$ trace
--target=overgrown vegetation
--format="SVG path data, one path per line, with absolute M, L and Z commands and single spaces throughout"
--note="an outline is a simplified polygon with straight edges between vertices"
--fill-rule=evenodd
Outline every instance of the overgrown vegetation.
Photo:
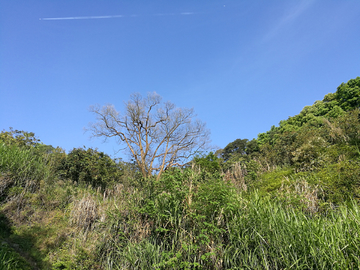
M 360 77 L 339 86 L 337 93 L 325 95 L 324 99 L 304 108 L 300 114 L 280 122 L 278 127 L 273 126 L 268 132 L 259 134 L 257 140 L 238 139 L 217 152 L 196 156 L 186 168 L 168 168 L 158 180 L 155 174 L 145 179 L 137 165 L 112 159 L 107 155 L 94 149 L 77 148 L 66 154 L 62 149 L 42 144 L 32 133 L 10 129 L 0 134 L 0 269 L 360 269 L 360 213 L 359 209 L 360 180 Z

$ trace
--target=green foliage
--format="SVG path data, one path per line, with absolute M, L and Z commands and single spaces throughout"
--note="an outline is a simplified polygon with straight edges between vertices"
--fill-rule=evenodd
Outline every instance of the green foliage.
M 156 181 L 152 180 L 152 186 L 148 188 L 150 192 L 146 198 L 144 207 L 140 211 L 145 213 L 161 227 L 167 230 L 178 224 L 183 212 L 189 205 L 189 200 L 192 196 L 193 191 L 199 180 L 189 169 L 182 172 L 179 170 L 174 170 L 171 172 L 165 172 L 160 180 Z
M 193 160 L 196 166 L 199 166 L 201 170 L 203 170 L 209 173 L 215 173 L 220 172 L 221 169 L 220 164 L 220 158 L 216 157 L 213 152 L 210 152 L 208 155 L 201 157 L 198 156 L 193 159 L 195 160 Z
M 246 145 L 248 141 L 247 139 L 242 139 L 244 140 L 238 139 L 236 139 L 236 140 L 228 144 L 223 150 L 222 154 L 222 158 L 226 161 L 230 158 L 232 154 L 238 154 L 242 155 L 246 154 Z
M 257 140 L 260 147 L 263 145 L 268 144 L 271 146 L 274 144 L 277 138 L 279 131 L 280 128 L 273 125 L 270 130 L 264 133 L 260 133 L 258 136 Z
M 3 143 L 0 146 L 0 170 L 2 181 L 0 184 L 0 196 L 9 187 L 16 185 L 21 187 L 32 188 L 36 187 L 39 183 L 40 180 L 47 180 L 51 173 L 51 167 L 47 165 L 46 159 L 42 156 L 35 155 L 32 149 L 21 148 L 16 145 L 7 145 Z
M 289 167 L 285 167 L 280 169 L 265 173 L 261 175 L 260 174 L 258 181 L 254 182 L 252 186 L 253 190 L 259 189 L 262 195 L 263 194 L 268 194 L 271 192 L 278 191 L 281 186 L 284 180 L 285 179 L 293 174 L 293 170 Z
M 296 141 L 293 145 L 293 150 L 291 153 L 291 160 L 297 172 L 298 171 L 314 170 L 321 168 L 327 161 L 327 149 L 330 145 L 322 135 L 319 129 L 310 127 L 307 125 L 302 128 L 299 131 L 296 138 Z
M 360 146 L 360 110 L 358 109 L 345 113 L 337 118 L 326 120 L 323 122 L 325 123 L 324 130 L 324 135 L 330 143 L 340 145 L 349 145 Z
M 54 148 L 53 146 L 44 144 L 37 138 L 33 132 L 28 132 L 20 130 L 14 130 L 11 126 L 9 131 L 3 130 L 0 134 L 0 144 L 3 143 L 8 146 L 16 146 L 23 149 L 32 149 L 33 154 L 40 156 L 47 154 L 63 152 L 63 151 L 60 147 Z
M 7 240 L 12 233 L 11 225 L 9 221 L 4 214 L 0 212 L 0 270 L 24 269 L 25 270 L 32 269 L 31 265 L 27 261 L 9 244 Z
M 354 201 L 347 206 L 340 204 L 336 211 L 329 208 L 320 215 L 310 211 L 305 200 L 308 195 L 315 195 L 311 188 L 308 193 L 303 193 L 305 185 L 299 186 L 295 180 L 289 183 L 289 189 L 280 190 L 285 178 L 293 179 L 294 171 L 290 166 L 257 175 L 258 179 L 254 180 L 262 190 L 273 193 L 268 197 L 264 191 L 260 196 L 253 192 L 239 194 L 231 183 L 224 181 L 220 175 L 189 169 L 174 169 L 163 174 L 160 180 L 147 179 L 125 189 L 107 189 L 100 193 L 91 187 L 85 188 L 80 186 L 68 185 L 62 181 L 54 182 L 51 194 L 47 197 L 48 188 L 44 186 L 35 193 L 25 197 L 26 201 L 22 215 L 27 216 L 26 225 L 17 227 L 11 238 L 36 257 L 41 269 L 239 269 L 243 268 L 256 269 L 289 269 L 293 267 L 303 269 L 331 268 L 334 263 L 340 269 L 359 268 L 360 262 L 355 258 L 360 255 L 357 248 L 360 244 L 358 235 L 360 220 L 359 211 Z M 93 226 L 86 230 L 73 226 L 70 217 L 76 207 L 83 205 L 76 203 L 84 199 L 88 201 L 89 196 L 96 204 L 98 218 L 93 220 Z M 335 182 L 335 177 L 328 180 L 329 190 L 339 189 L 339 193 L 357 188 L 358 164 L 351 163 L 332 168 L 326 172 L 329 177 L 336 172 L 344 173 L 339 177 L 344 180 L 351 178 L 352 184 L 348 186 L 344 183 Z M 53 208 L 46 206 L 60 200 L 72 201 L 64 208 Z M 259 171 L 259 163 L 249 160 L 247 170 Z M 42 215 L 48 221 L 42 224 L 34 222 Z M 312 182 L 316 183 L 317 177 L 323 179 L 325 176 L 315 175 Z M 304 177 L 310 172 L 303 172 L 299 179 Z M 35 249 L 41 247 L 41 252 L 36 253 Z M 17 211 L 7 210 L 8 215 Z M 330 187 L 331 183 L 339 186 Z M 87 211 L 83 208 L 78 211 Z
M 8 131 L 3 130 L 0 134 L 0 142 L 4 143 L 7 145 L 16 145 L 20 147 L 33 147 L 39 144 L 40 140 L 36 138 L 34 133 L 33 132 L 29 132 L 18 130 L 14 130 L 10 126 L 10 130 Z
M 74 148 L 67 156 L 60 168 L 64 177 L 68 178 L 76 182 L 81 183 L 89 184 L 95 187 L 99 187 L 100 186 L 104 188 L 107 184 L 108 185 L 115 183 L 121 178 L 122 172 L 119 167 L 117 163 L 104 153 L 98 151 L 91 148 L 86 149 L 80 148 Z
M 339 155 L 349 159 L 358 157 L 360 141 L 359 93 L 360 77 L 339 86 L 336 93 L 327 94 L 322 101 L 317 101 L 311 106 L 305 106 L 303 110 L 297 115 L 281 121 L 279 127 L 272 126 L 270 130 L 264 133 L 259 134 L 257 141 L 260 146 L 260 159 L 264 165 L 271 167 L 278 166 L 293 166 L 296 171 L 314 171 L 319 170 L 329 163 L 337 162 L 335 157 L 336 149 L 342 149 L 347 151 L 340 151 Z M 350 146 L 355 146 L 355 148 L 349 147 Z
M 302 269 L 355 269 L 360 266 L 358 246 L 360 242 L 358 234 L 360 221 L 359 210 L 357 204 L 353 202 L 348 207 L 342 206 L 336 211 L 332 211 L 326 216 L 310 217 L 300 211 L 283 207 L 280 203 L 268 198 L 262 198 L 254 194 L 243 208 L 238 208 L 238 212 L 234 214 L 234 218 L 229 222 L 230 236 L 228 245 L 224 248 L 223 265 L 225 269 Z
M 258 179 L 258 175 L 260 171 L 260 166 L 259 162 L 258 162 L 254 160 L 249 160 L 249 161 L 245 163 L 246 170 L 246 174 L 245 178 L 249 181 L 246 182 L 252 182 Z
M 233 187 L 230 183 L 226 182 L 219 176 L 211 174 L 206 174 L 205 180 L 202 173 L 197 174 L 188 169 L 184 171 L 176 170 L 170 173 L 165 173 L 161 179 L 155 182 L 153 187 L 154 191 L 149 197 L 142 211 L 148 215 L 151 219 L 155 220 L 158 225 L 166 229 L 179 225 L 181 218 L 186 212 L 194 214 L 199 218 L 209 221 L 213 220 L 215 216 L 231 213 L 235 197 L 235 191 Z
M 336 99 L 339 103 L 341 108 L 346 111 L 359 108 L 360 106 L 360 77 L 357 77 L 357 78 L 349 80 L 346 84 L 342 83 L 337 89 L 336 94 Z
M 3 241 L 0 245 L 0 270 L 10 270 L 17 269 L 28 270 L 32 269 L 31 265 L 23 258 L 12 248 L 5 242 Z
M 192 207 L 198 215 L 204 216 L 206 221 L 210 222 L 217 218 L 221 218 L 221 215 L 230 215 L 233 210 L 234 210 L 235 206 L 236 199 L 234 187 L 228 182 L 224 182 L 222 178 L 209 177 L 208 180 L 203 182 L 198 185 L 197 191 L 194 195 L 194 203 Z
M 345 160 L 334 164 L 330 164 L 318 172 L 317 171 L 316 175 L 321 181 L 321 185 L 324 190 L 325 196 L 325 200 L 338 204 L 342 202 L 347 201 L 353 199 L 360 200 L 360 162 L 356 161 Z
M 259 146 L 258 141 L 254 139 L 250 141 L 247 139 L 236 139 L 236 140 L 228 144 L 225 148 L 221 150 L 221 157 L 225 162 L 231 160 L 231 164 L 236 159 L 243 158 L 248 159 L 259 151 Z
M 216 249 L 217 244 L 220 247 L 223 243 L 223 235 L 226 234 L 226 220 L 231 218 L 232 211 L 237 207 L 237 198 L 234 187 L 229 183 L 224 181 L 219 175 L 201 172 L 197 173 L 189 169 L 183 171 L 177 170 L 165 173 L 159 181 L 153 182 L 153 191 L 143 207 L 141 208 L 141 212 L 146 215 L 153 226 L 152 234 L 150 236 L 151 239 L 155 238 L 157 242 L 161 239 L 162 249 L 160 259 L 156 265 L 160 269 L 166 269 L 173 267 L 177 269 L 186 269 L 203 266 L 207 267 L 214 264 Z M 212 246 L 213 251 L 208 250 L 208 245 Z
M 64 254 L 61 259 L 52 264 L 52 270 L 63 270 L 80 269 L 84 270 L 93 269 L 100 269 L 100 267 L 94 260 L 94 254 L 88 254 L 90 253 L 80 246 L 77 249 L 77 254 L 76 252 L 75 256 L 68 253 L 67 254 L 67 250 L 61 249 L 60 248 L 60 252 L 63 252 Z
M 42 144 L 32 133 L 14 130 L 0 133 L 0 190 L 3 195 L 0 206 L 0 269 L 29 269 L 36 264 L 39 269 L 359 269 L 360 265 L 360 213 L 358 205 L 360 198 L 360 144 L 359 77 L 339 86 L 337 93 L 326 95 L 323 100 L 306 107 L 297 115 L 280 122 L 279 128 L 274 126 L 267 132 L 260 134 L 256 140 L 238 139 L 216 153 L 195 157 L 192 168 L 166 170 L 157 181 L 155 176 L 145 179 L 139 176 L 139 169 L 135 164 L 113 160 L 105 154 L 92 149 L 75 149 L 67 155 L 60 149 Z M 85 185 L 73 185 L 74 180 Z
M 17 196 L 27 191 L 33 191 L 39 187 L 41 181 L 47 182 L 53 180 L 53 176 L 59 163 L 65 156 L 64 151 L 60 148 L 54 148 L 50 146 L 42 144 L 35 136 L 33 133 L 15 130 L 15 131 L 10 128 L 9 132 L 3 131 L 0 135 L 0 197 L 3 201 L 9 195 L 10 197 Z
M 250 194 L 247 199 L 238 199 L 230 185 L 215 179 L 207 178 L 206 182 L 198 182 L 190 208 L 184 208 L 176 214 L 177 222 L 170 218 L 175 215 L 167 212 L 164 205 L 160 206 L 156 201 L 163 197 L 164 190 L 155 197 L 155 203 L 151 206 L 152 216 L 149 222 L 154 222 L 154 230 L 140 241 L 128 242 L 114 249 L 116 254 L 108 264 L 109 268 L 134 269 L 238 269 L 246 268 L 253 269 L 289 269 L 293 267 L 301 269 L 316 269 L 321 268 L 332 269 L 335 264 L 338 269 L 355 269 L 360 266 L 360 262 L 357 258 L 360 241 L 358 235 L 360 219 L 357 203 L 352 202 L 347 206 L 342 205 L 336 210 L 328 210 L 327 214 L 321 215 L 309 215 L 300 208 L 290 207 L 297 202 L 261 196 L 255 193 Z M 192 175 L 178 171 L 174 177 L 163 175 L 165 182 L 179 182 L 186 183 L 186 178 Z M 173 194 L 179 194 L 180 186 L 173 190 L 164 183 L 157 188 L 168 190 L 165 201 Z M 163 214 L 167 214 L 168 220 L 160 218 Z M 181 182 L 180 175 L 184 177 Z

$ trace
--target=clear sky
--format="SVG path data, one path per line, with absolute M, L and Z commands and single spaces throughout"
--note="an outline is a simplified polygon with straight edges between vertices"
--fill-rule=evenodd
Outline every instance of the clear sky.
M 67 152 L 76 146 L 96 147 L 112 156 L 118 147 L 113 140 L 103 145 L 100 139 L 89 139 L 90 134 L 84 133 L 83 128 L 96 118 L 88 111 L 89 105 L 111 103 L 120 111 L 132 92 L 146 93 L 156 91 L 165 101 L 169 100 L 181 107 L 193 107 L 201 120 L 205 121 L 211 132 L 212 144 L 222 148 L 237 138 L 251 139 L 290 116 L 298 114 L 303 107 L 323 98 L 325 94 L 336 91 L 338 85 L 360 75 L 360 0 L 354 0 L 187 0 L 176 1 L 162 0 L 133 1 L 110 0 L 0 0 L 0 130 L 12 128 L 33 132 L 46 144 L 63 147 Z

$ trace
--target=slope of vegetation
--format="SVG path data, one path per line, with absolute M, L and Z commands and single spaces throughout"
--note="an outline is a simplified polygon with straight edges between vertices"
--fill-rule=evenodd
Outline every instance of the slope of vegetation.
M 42 144 L 32 133 L 10 129 L 0 134 L 0 269 L 360 269 L 360 213 L 359 208 L 360 166 L 360 76 L 338 87 L 336 93 L 326 95 L 323 100 L 306 107 L 297 115 L 281 122 L 253 140 L 237 139 L 219 151 L 194 158 L 187 168 L 169 168 L 157 181 L 156 176 L 144 179 L 136 164 L 112 159 L 107 155 L 94 149 L 78 148 L 67 154 L 61 149 Z

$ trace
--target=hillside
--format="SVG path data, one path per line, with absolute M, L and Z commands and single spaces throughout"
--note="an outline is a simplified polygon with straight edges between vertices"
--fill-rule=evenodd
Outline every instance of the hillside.
M 359 209 L 360 187 L 360 77 L 341 84 L 334 93 L 327 94 L 322 100 L 304 108 L 300 113 L 285 120 L 252 140 L 237 139 L 216 152 L 197 156 L 185 167 L 167 169 L 158 180 L 155 175 L 144 179 L 136 163 L 111 159 L 107 154 L 91 148 L 76 148 L 69 152 L 44 144 L 31 132 L 10 129 L 0 133 L 0 259 L 0 269 L 291 269 L 358 269 L 360 265 L 360 213 Z

